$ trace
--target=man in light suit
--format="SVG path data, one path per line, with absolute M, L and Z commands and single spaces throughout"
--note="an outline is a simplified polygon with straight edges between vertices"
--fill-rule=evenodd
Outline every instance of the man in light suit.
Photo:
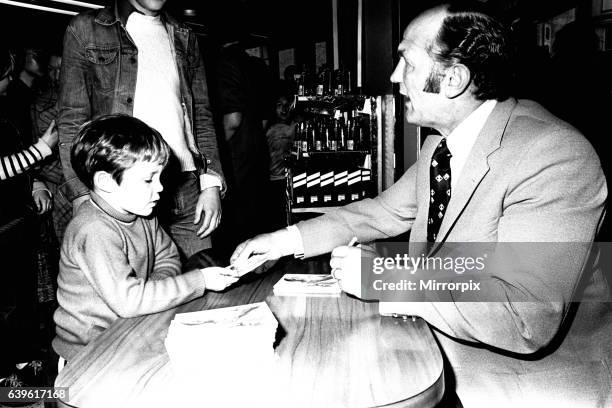
M 433 302 L 422 298 L 409 302 L 380 302 L 380 313 L 420 316 L 431 325 L 450 366 L 445 369 L 447 387 L 456 392 L 464 407 L 514 406 L 612 407 L 612 313 L 608 287 L 598 263 L 597 251 L 590 248 L 602 219 L 607 192 L 606 183 L 597 154 L 581 134 L 535 103 L 510 97 L 510 53 L 505 31 L 499 22 L 474 8 L 446 5 L 424 12 L 407 27 L 399 46 L 400 60 L 391 78 L 406 98 L 407 121 L 439 130 L 441 136 L 427 137 L 419 161 L 408 170 L 399 181 L 375 199 L 359 201 L 337 211 L 270 234 L 260 235 L 238 246 L 231 260 L 239 268 L 254 253 L 272 260 L 287 255 L 310 257 L 332 251 L 331 267 L 345 292 L 362 296 L 361 257 L 366 250 L 345 245 L 353 236 L 363 242 L 392 237 L 411 229 L 409 254 L 432 254 L 452 242 L 514 243 L 530 243 L 523 259 L 512 259 L 498 263 L 481 281 L 483 290 L 494 302 Z

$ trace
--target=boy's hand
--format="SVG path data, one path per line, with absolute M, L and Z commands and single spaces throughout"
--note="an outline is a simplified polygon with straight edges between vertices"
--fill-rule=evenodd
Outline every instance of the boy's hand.
M 200 238 L 204 238 L 211 234 L 218 226 L 221 221 L 221 206 L 220 191 L 219 187 L 211 187 L 202 191 L 199 196 L 195 212 L 194 224 L 198 224 L 202 217 L 202 212 L 204 215 L 201 227 L 197 230 L 197 236 Z
M 201 270 L 204 275 L 205 279 L 205 283 L 206 289 L 214 291 L 221 291 L 234 283 L 238 280 L 238 277 L 230 274 L 226 268 L 218 267 L 209 267 L 201 269 Z

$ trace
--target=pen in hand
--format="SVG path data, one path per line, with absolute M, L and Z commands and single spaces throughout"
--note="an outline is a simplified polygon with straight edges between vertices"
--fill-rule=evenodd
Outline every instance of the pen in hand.
M 350 241 L 348 244 L 349 247 L 356 247 L 360 245 L 359 241 L 358 241 L 357 237 L 354 236 Z

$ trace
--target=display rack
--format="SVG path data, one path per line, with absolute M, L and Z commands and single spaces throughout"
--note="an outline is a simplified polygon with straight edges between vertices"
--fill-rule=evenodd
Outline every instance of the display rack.
M 340 95 L 338 96 L 297 96 L 295 102 L 295 111 L 301 119 L 296 125 L 295 139 L 291 155 L 286 160 L 286 204 L 288 225 L 300 218 L 328 212 L 346 204 L 374 196 L 377 191 L 376 181 L 377 133 L 377 121 L 373 119 L 376 108 L 376 98 L 359 95 Z

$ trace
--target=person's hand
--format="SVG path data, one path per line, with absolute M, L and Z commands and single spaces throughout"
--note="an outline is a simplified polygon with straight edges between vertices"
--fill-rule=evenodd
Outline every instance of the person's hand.
M 238 273 L 242 275 L 263 265 L 268 261 L 276 260 L 282 257 L 293 253 L 293 245 L 296 244 L 291 242 L 290 235 L 287 230 L 282 229 L 275 232 L 259 235 L 238 245 L 230 258 L 230 262 L 235 268 Z M 262 272 L 270 268 L 259 268 L 258 272 Z
M 90 198 L 89 194 L 88 194 L 78 197 L 72 201 L 72 204 L 73 214 L 76 214 L 76 212 L 80 206 L 82 204 Z
M 330 265 L 332 269 L 332 276 L 337 279 L 342 290 L 359 298 L 363 298 L 362 287 L 362 275 L 361 270 L 363 257 L 373 257 L 377 256 L 374 250 L 366 246 L 358 246 L 360 247 L 348 246 L 340 246 L 335 248 L 331 254 Z
M 52 208 L 53 202 L 51 195 L 47 190 L 38 190 L 33 192 L 32 196 L 35 204 L 37 208 L 38 214 L 44 214 Z
M 198 224 L 202 218 L 202 213 L 204 213 L 201 227 L 197 230 L 197 236 L 200 238 L 204 238 L 211 234 L 218 226 L 221 221 L 221 214 L 222 216 L 221 205 L 220 191 L 219 187 L 210 187 L 201 192 L 196 205 L 194 224 Z
M 238 277 L 229 274 L 227 268 L 217 267 L 209 267 L 201 269 L 201 270 L 204 275 L 206 289 L 214 291 L 221 291 L 234 283 L 238 280 Z
M 56 127 L 55 124 L 55 120 L 52 120 L 49 126 L 45 132 L 41 137 L 42 140 L 52 149 L 56 146 L 59 140 L 58 132 Z

